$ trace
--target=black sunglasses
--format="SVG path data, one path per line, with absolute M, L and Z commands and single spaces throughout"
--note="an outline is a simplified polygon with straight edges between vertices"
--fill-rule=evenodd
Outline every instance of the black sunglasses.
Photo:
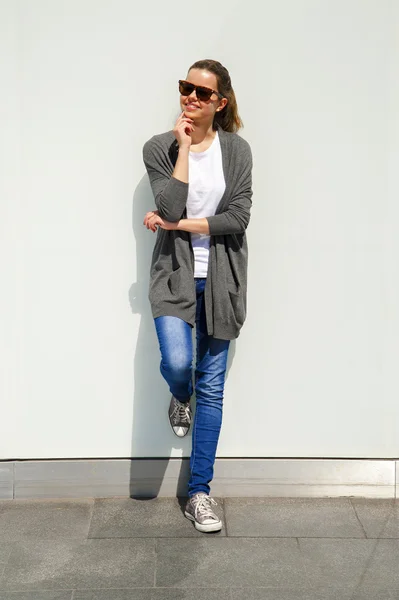
M 215 90 L 202 86 L 197 86 L 187 81 L 183 80 L 179 80 L 179 91 L 181 95 L 186 96 L 190 95 L 195 88 L 197 98 L 202 101 L 208 101 L 211 97 L 213 93 L 217 94 L 217 95 L 221 100 L 224 96 Z

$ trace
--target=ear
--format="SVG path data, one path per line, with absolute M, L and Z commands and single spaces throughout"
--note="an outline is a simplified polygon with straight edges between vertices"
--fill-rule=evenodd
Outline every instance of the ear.
M 217 109 L 219 113 L 228 103 L 228 99 L 227 98 L 223 98 L 221 101 L 221 105 L 219 105 L 218 109 Z

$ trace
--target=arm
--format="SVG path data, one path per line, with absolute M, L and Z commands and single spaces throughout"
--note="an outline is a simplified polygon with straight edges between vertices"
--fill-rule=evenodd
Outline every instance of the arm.
M 174 171 L 171 176 L 165 163 L 162 151 L 157 148 L 152 140 L 148 140 L 143 147 L 143 160 L 148 174 L 156 205 L 160 216 L 167 221 L 176 222 L 180 219 L 186 206 L 188 191 L 188 167 L 189 147 L 183 146 L 179 148 L 179 152 Z
M 249 224 L 250 218 L 250 212 L 252 204 L 252 169 L 253 163 L 251 150 L 247 141 L 243 140 L 244 146 L 240 151 L 239 157 L 243 159 L 243 163 L 236 188 L 235 192 L 227 210 L 219 214 L 207 217 L 206 218 L 208 222 L 210 235 L 219 235 L 243 233 Z
M 183 219 L 179 220 L 176 226 L 176 230 L 187 231 L 193 233 L 200 233 L 209 235 L 210 234 L 208 221 L 207 218 L 194 218 L 190 219 Z

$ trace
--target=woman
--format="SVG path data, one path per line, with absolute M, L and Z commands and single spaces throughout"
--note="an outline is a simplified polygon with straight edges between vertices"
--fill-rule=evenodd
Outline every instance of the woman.
M 151 263 L 149 297 L 161 354 L 160 372 L 168 383 L 172 396 L 168 411 L 170 424 L 175 434 L 181 437 L 188 433 L 192 419 L 190 400 L 193 392 L 192 375 L 192 327 L 196 326 L 196 364 L 195 377 L 196 409 L 193 429 L 187 504 L 185 514 L 200 532 L 219 531 L 223 524 L 211 507 L 217 503 L 209 495 L 222 419 L 223 398 L 228 349 L 231 340 L 238 337 L 246 316 L 247 268 L 247 245 L 246 234 L 252 202 L 252 155 L 249 143 L 235 132 L 242 126 L 228 70 L 215 60 L 200 60 L 191 65 L 185 80 L 179 80 L 181 112 L 172 131 L 155 135 L 143 145 L 143 158 L 149 177 L 157 209 L 145 214 L 144 225 L 157 234 Z

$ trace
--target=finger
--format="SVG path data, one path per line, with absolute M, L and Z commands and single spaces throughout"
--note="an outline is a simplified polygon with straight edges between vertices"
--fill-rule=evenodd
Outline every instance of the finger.
M 185 122 L 188 121 L 194 122 L 192 118 L 181 115 L 177 120 L 177 121 L 176 125 L 180 125 Z
M 145 225 L 147 225 L 148 219 L 151 218 L 155 213 L 156 215 L 155 211 L 150 211 L 146 213 L 143 223 Z
M 149 224 L 149 228 L 154 232 L 155 232 L 158 224 L 154 219 L 151 219 Z
M 157 215 L 155 215 L 149 219 L 148 222 L 148 228 L 153 228 L 155 223 L 156 223 L 159 218 Z
M 152 226 L 152 222 L 153 216 L 151 216 L 147 218 L 147 222 L 146 223 L 147 229 L 150 229 Z

